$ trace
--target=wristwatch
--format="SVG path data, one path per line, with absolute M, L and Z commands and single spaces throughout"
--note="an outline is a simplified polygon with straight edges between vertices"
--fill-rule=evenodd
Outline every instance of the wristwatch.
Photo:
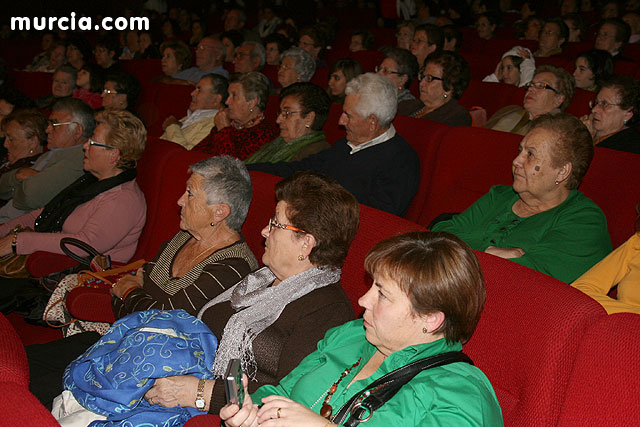
M 205 379 L 201 378 L 198 383 L 197 392 L 195 402 L 195 406 L 198 410 L 203 411 L 205 410 L 205 406 L 206 402 L 205 403 L 204 395 Z

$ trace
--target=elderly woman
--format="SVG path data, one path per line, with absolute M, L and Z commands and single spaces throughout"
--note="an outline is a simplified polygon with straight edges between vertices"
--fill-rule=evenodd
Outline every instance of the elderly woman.
M 373 49 L 374 44 L 375 40 L 373 35 L 369 30 L 360 29 L 362 30 L 357 30 L 351 33 L 350 37 L 349 52 L 355 52 L 364 51 Z
M 85 37 L 77 35 L 71 35 L 67 38 L 66 51 L 66 59 L 67 63 L 79 71 L 87 61 L 91 59 L 91 46 Z
M 576 88 L 597 92 L 599 82 L 609 77 L 614 71 L 614 66 L 612 56 L 608 51 L 595 49 L 593 49 L 580 53 L 575 60 L 575 70 L 573 74 L 575 81 Z
M 604 81 L 596 97 L 596 101 L 590 104 L 592 113 L 581 118 L 591 133 L 595 145 L 601 147 L 636 153 L 640 153 L 640 133 L 636 127 L 640 122 L 640 83 L 631 76 L 615 74 Z
M 535 61 L 532 54 L 529 49 L 520 46 L 516 46 L 503 54 L 501 60 L 497 65 L 494 73 L 487 76 L 482 80 L 485 82 L 502 82 L 506 84 L 514 85 L 521 87 L 530 82 L 533 77 L 535 70 Z
M 214 121 L 215 125 L 210 134 L 193 148 L 213 155 L 219 155 L 226 154 L 245 160 L 265 144 L 273 139 L 279 134 L 276 126 L 264 118 L 264 113 L 269 96 L 270 83 L 267 77 L 258 72 L 245 73 L 233 75 L 230 80 L 228 90 L 229 96 L 226 101 L 227 108 L 219 111 L 216 115 Z
M 277 120 L 280 130 L 280 136 L 264 146 L 246 160 L 246 163 L 277 162 L 297 161 L 323 150 L 330 148 L 322 129 L 328 117 L 330 104 L 329 97 L 323 89 L 312 83 L 306 82 L 304 83 L 295 83 L 282 90 L 281 95 L 280 111 Z
M 415 24 L 411 21 L 403 21 L 398 25 L 396 35 L 397 47 L 407 50 L 410 50 L 414 35 L 415 29 Z
M 47 135 L 45 131 L 48 125 L 48 121 L 42 113 L 36 110 L 29 109 L 27 110 L 16 110 L 9 114 L 3 119 L 1 124 L 2 132 L 5 135 L 4 146 L 7 150 L 7 156 L 6 161 L 0 167 L 0 200 L 7 200 L 12 198 L 15 186 L 8 175 L 3 175 L 7 172 L 24 167 L 31 167 L 35 161 L 43 151 L 43 147 L 47 140 Z
M 635 224 L 635 232 L 632 237 L 584 274 L 574 281 L 571 285 L 589 295 L 601 304 L 609 314 L 621 312 L 630 312 L 640 314 L 640 288 L 638 278 L 640 271 L 640 204 L 635 208 L 638 215 Z M 609 298 L 608 293 L 617 286 L 616 298 Z
M 152 33 L 148 31 L 139 31 L 139 50 L 135 53 L 134 59 L 141 59 L 160 58 L 161 56 L 158 49 L 154 43 Z
M 316 68 L 327 68 L 328 66 L 326 62 L 321 58 L 323 54 L 326 44 L 325 38 L 321 31 L 318 27 L 309 27 L 302 29 L 299 34 L 298 47 L 309 53 L 314 61 Z
M 495 36 L 495 31 L 499 23 L 499 20 L 497 15 L 493 13 L 481 13 L 476 19 L 475 25 L 478 37 L 484 40 L 492 40 Z
M 36 106 L 40 109 L 51 109 L 54 103 L 60 99 L 68 97 L 71 97 L 75 88 L 75 84 L 77 77 L 77 70 L 69 65 L 64 64 L 58 68 L 53 75 L 52 82 L 51 95 L 41 97 L 36 100 Z
M 540 31 L 538 49 L 534 54 L 535 57 L 547 57 L 562 55 L 562 48 L 568 39 L 569 35 L 569 30 L 567 26 L 561 18 L 557 17 L 548 20 Z
M 136 105 L 141 89 L 139 81 L 134 75 L 124 72 L 118 72 L 107 75 L 102 94 L 102 101 L 104 109 L 117 110 L 125 110 L 132 111 Z
M 344 104 L 346 86 L 348 82 L 362 73 L 361 65 L 353 58 L 342 58 L 332 63 L 327 88 L 327 93 L 328 93 L 332 104 Z
M 191 50 L 184 42 L 176 40 L 172 40 L 163 43 L 160 48 L 162 55 L 161 63 L 162 71 L 164 75 L 156 79 L 155 81 L 175 83 L 175 79 L 166 79 L 166 77 L 171 77 L 175 78 L 175 75 L 191 66 L 192 58 Z M 185 84 L 189 84 L 191 82 L 185 82 Z
M 527 90 L 524 99 L 523 107 L 514 105 L 504 107 L 495 112 L 486 124 L 485 128 L 524 135 L 527 131 L 526 125 L 532 120 L 541 115 L 549 113 L 557 114 L 565 110 L 569 104 L 574 92 L 574 79 L 567 71 L 559 67 L 544 64 L 538 67 L 532 81 L 525 85 Z
M 475 249 L 508 259 L 570 283 L 610 252 L 611 242 L 607 231 L 606 218 L 598 206 L 577 190 L 593 156 L 593 145 L 588 130 L 578 119 L 567 114 L 546 114 L 532 121 L 528 132 L 520 144 L 519 153 L 512 163 L 513 183 L 512 187 L 499 185 L 492 187 L 490 191 L 465 211 L 449 220 L 438 223 L 431 228 L 435 231 L 447 231 L 457 235 Z
M 364 317 L 333 329 L 318 343 L 316 351 L 307 357 L 277 385 L 265 385 L 249 396 L 247 389 L 242 410 L 236 405 L 228 405 L 219 413 L 227 426 L 256 426 L 273 419 L 281 425 L 310 426 L 335 426 L 353 422 L 359 410 L 353 405 L 368 404 L 377 399 L 382 404 L 377 409 L 360 413 L 361 419 L 367 417 L 366 426 L 415 426 L 438 425 L 499 426 L 503 425 L 501 410 L 489 379 L 461 353 L 462 345 L 471 338 L 481 314 L 485 299 L 484 281 L 479 263 L 473 251 L 459 239 L 447 233 L 416 232 L 394 237 L 378 243 L 365 258 L 365 269 L 373 279 L 373 286 L 358 302 L 364 309 Z M 442 366 L 411 371 L 414 375 L 398 386 L 379 380 L 386 374 L 392 374 L 412 363 L 426 362 L 450 353 Z M 394 389 L 398 390 L 391 398 L 379 396 Z
M 469 112 L 457 102 L 469 83 L 470 77 L 470 70 L 467 62 L 459 55 L 452 52 L 440 51 L 427 57 L 425 67 L 419 76 L 420 82 L 420 96 L 423 106 L 412 113 L 411 116 L 440 122 L 452 126 L 470 126 L 472 121 Z
M 397 89 L 397 94 L 398 107 L 397 114 L 402 115 L 410 115 L 423 106 L 421 102 L 416 100 L 409 90 L 412 81 L 418 76 L 419 68 L 416 57 L 408 50 L 395 47 L 386 47 L 382 49 L 385 57 L 380 65 L 375 68 L 376 73 L 387 77 Z
M 308 82 L 315 72 L 316 64 L 311 55 L 306 51 L 298 47 L 292 47 L 281 54 L 281 60 L 277 76 L 278 82 L 282 88 L 284 88 L 295 82 Z
M 80 69 L 77 74 L 76 84 L 77 88 L 73 92 L 73 97 L 80 99 L 85 102 L 94 109 L 98 109 L 102 107 L 102 93 L 104 86 L 104 74 L 102 69 L 95 65 L 87 62 Z

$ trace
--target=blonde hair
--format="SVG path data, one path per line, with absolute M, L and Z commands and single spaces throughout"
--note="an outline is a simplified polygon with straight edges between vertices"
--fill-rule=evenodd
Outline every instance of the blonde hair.
M 124 110 L 105 110 L 96 114 L 96 121 L 100 124 L 105 124 L 108 128 L 107 139 L 106 144 L 114 146 L 119 149 L 120 155 L 116 167 L 123 169 L 135 168 L 138 160 L 141 158 L 144 151 L 147 137 L 147 131 L 140 119 L 128 111 Z

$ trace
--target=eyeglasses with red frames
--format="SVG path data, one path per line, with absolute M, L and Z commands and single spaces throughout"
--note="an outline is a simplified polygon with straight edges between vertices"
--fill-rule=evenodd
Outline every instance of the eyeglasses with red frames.
M 274 217 L 269 219 L 268 227 L 268 231 L 269 233 L 272 231 L 273 227 L 279 228 L 285 230 L 293 231 L 303 233 L 307 233 L 306 231 L 296 227 L 289 225 L 280 224 Z

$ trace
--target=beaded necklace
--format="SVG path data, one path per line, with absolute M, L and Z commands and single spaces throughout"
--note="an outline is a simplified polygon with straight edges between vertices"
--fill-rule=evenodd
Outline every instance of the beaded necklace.
M 340 376 L 326 392 L 326 396 L 324 400 L 320 411 L 320 415 L 327 419 L 330 419 L 333 409 L 330 404 L 329 404 L 333 395 L 337 391 L 337 387 L 342 380 L 355 368 L 360 364 L 362 358 L 359 358 L 357 362 L 343 371 Z M 324 393 L 318 399 L 311 407 L 311 410 L 315 406 L 322 397 Z

